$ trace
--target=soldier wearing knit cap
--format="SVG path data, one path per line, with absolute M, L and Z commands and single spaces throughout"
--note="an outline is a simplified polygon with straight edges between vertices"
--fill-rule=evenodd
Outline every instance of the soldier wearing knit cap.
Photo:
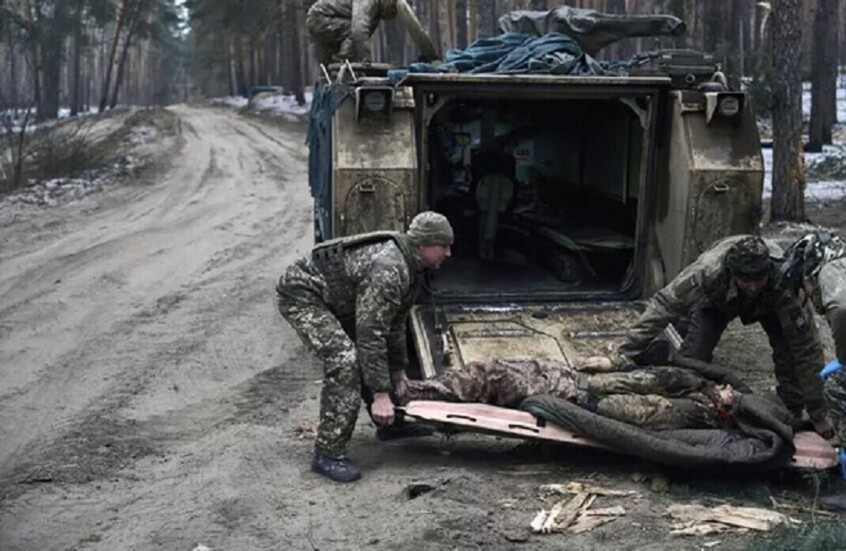
M 280 279 L 276 289 L 280 313 L 292 326 L 303 341 L 324 364 L 319 423 L 312 470 L 337 481 L 348 482 L 361 478 L 359 469 L 345 457 L 346 447 L 354 429 L 363 396 L 371 404 L 370 414 L 379 427 L 376 435 L 381 439 L 404 436 L 413 429 L 393 426 L 393 404 L 390 394 L 396 385 L 401 385 L 409 362 L 406 345 L 406 322 L 426 269 L 436 269 L 451 253 L 453 230 L 444 215 L 428 211 L 419 214 L 413 219 L 407 233 L 383 232 L 351 236 L 320 243 L 310 254 L 292 264 Z
M 713 352 L 729 322 L 738 317 L 744 325 L 758 322 L 767 334 L 772 348 L 778 394 L 798 422 L 806 409 L 818 433 L 828 437 L 833 431 L 827 418 L 821 383 L 817 375 L 823 363 L 822 348 L 812 314 L 793 294 L 780 288 L 777 281 L 778 259 L 783 251 L 773 242 L 767 242 L 756 236 L 733 236 L 718 242 L 702 254 L 649 300 L 646 309 L 629 333 L 627 340 L 619 349 L 622 354 L 638 363 L 663 363 L 667 358 L 649 358 L 650 344 L 669 323 L 687 317 L 688 331 L 678 354 L 706 362 L 712 361 Z

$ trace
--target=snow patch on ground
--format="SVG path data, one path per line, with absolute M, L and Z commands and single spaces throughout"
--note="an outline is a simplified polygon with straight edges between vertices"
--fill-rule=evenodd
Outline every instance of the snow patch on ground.
M 32 132 L 39 128 L 46 128 L 55 124 L 59 121 L 70 117 L 70 108 L 66 107 L 60 107 L 58 111 L 58 118 L 36 123 L 37 113 L 36 109 L 30 109 L 27 116 L 27 109 L 11 109 L 0 112 L 0 121 L 4 121 L 0 126 L 0 135 L 6 134 L 7 126 L 5 121 L 11 120 L 11 129 L 12 133 L 19 133 L 26 120 L 26 132 Z M 91 116 L 98 113 L 98 107 L 89 107 L 88 111 L 81 111 L 77 114 L 76 118 Z
M 85 173 L 76 178 L 57 178 L 41 181 L 31 181 L 30 185 L 10 194 L 0 198 L 0 206 L 16 204 L 30 204 L 51 207 L 70 202 L 118 183 L 121 179 L 134 172 L 141 166 L 140 160 L 131 155 L 126 155 L 119 158 L 114 164 L 107 168 Z
M 295 100 L 295 96 L 291 94 L 270 94 L 266 92 L 252 102 L 240 96 L 234 96 L 215 98 L 211 100 L 212 104 L 238 108 L 248 107 L 257 113 L 264 115 L 280 117 L 288 120 L 299 121 L 308 114 L 313 96 L 312 92 L 305 92 L 305 105 L 299 105 Z
M 839 75 L 836 91 L 836 101 L 837 121 L 841 124 L 846 123 L 846 75 Z M 802 101 L 803 121 L 810 121 L 811 103 L 811 82 L 803 82 L 802 87 Z
M 805 196 L 806 202 L 813 203 L 835 201 L 846 198 L 846 179 L 835 173 L 833 178 L 821 178 L 817 176 L 825 173 L 823 166 L 837 164 L 839 158 L 843 158 L 846 164 L 846 151 L 843 144 L 836 144 L 832 146 L 824 146 L 823 151 L 819 153 L 805 153 L 806 174 L 808 178 Z M 846 74 L 840 74 L 838 80 L 838 86 L 836 92 L 837 118 L 839 122 L 835 125 L 834 134 L 837 135 L 838 127 L 842 128 L 846 123 Z M 772 193 L 772 180 L 773 150 L 769 148 L 762 149 L 765 170 L 764 181 L 764 199 L 770 198 Z M 811 82 L 803 82 L 802 101 L 803 118 L 806 122 L 810 119 L 811 101 Z M 771 135 L 771 119 L 761 119 L 759 126 L 763 135 Z
M 305 105 L 298 105 L 293 95 L 276 94 L 260 98 L 256 101 L 256 105 L 255 109 L 260 112 L 280 116 L 291 116 L 298 118 L 308 114 L 313 96 L 311 92 L 305 92 Z
M 839 179 L 835 180 L 808 180 L 804 197 L 808 203 L 835 201 L 846 198 L 846 180 Z M 768 199 L 772 197 L 772 180 L 773 150 L 765 147 L 762 151 L 764 163 L 764 187 L 763 198 Z M 805 153 L 806 170 L 812 164 L 821 162 L 826 158 L 843 155 L 841 146 L 826 146 L 822 153 Z
M 247 99 L 241 96 L 228 96 L 224 97 L 215 98 L 211 99 L 211 104 L 221 105 L 230 107 L 239 108 L 243 107 L 247 105 L 248 101 Z

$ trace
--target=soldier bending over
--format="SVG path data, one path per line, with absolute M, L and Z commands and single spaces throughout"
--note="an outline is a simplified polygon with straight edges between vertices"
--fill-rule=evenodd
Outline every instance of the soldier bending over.
M 396 0 L 317 0 L 308 11 L 306 21 L 307 28 L 315 46 L 318 62 L 324 64 L 335 62 L 352 61 L 371 61 L 370 40 L 381 19 L 388 20 L 397 16 Z
M 277 288 L 279 310 L 309 348 L 324 362 L 324 375 L 320 406 L 320 420 L 311 470 L 337 481 L 349 482 L 360 478 L 360 471 L 344 454 L 357 420 L 362 393 L 368 400 L 372 392 L 371 416 L 378 425 L 385 428 L 393 423 L 394 405 L 389 395 L 393 382 L 404 376 L 408 361 L 406 342 L 406 322 L 425 269 L 436 269 L 451 253 L 453 231 L 445 216 L 434 212 L 422 212 L 413 219 L 407 233 L 379 232 L 331 240 L 316 246 L 311 254 L 295 262 L 280 279 Z
M 642 357 L 651 341 L 663 331 L 668 324 L 687 315 L 689 327 L 679 355 L 710 363 L 718 341 L 730 321 L 738 316 L 744 324 L 759 322 L 769 338 L 778 386 L 777 393 L 798 422 L 806 408 L 817 433 L 830 438 L 834 429 L 827 418 L 821 383 L 818 374 L 823 364 L 822 348 L 812 315 L 794 295 L 778 285 L 778 261 L 770 256 L 781 256 L 780 249 L 755 236 L 734 236 L 717 242 L 650 299 L 646 309 L 630 332 L 628 339 L 620 348 L 621 353 L 637 362 L 653 363 L 657 360 Z

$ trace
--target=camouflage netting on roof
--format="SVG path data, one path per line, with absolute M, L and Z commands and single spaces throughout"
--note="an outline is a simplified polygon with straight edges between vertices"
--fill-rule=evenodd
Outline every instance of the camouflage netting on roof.
M 678 18 L 670 15 L 633 15 L 607 14 L 592 10 L 574 8 L 567 6 L 560 6 L 548 11 L 516 11 L 503 15 L 498 21 L 498 28 L 501 33 L 521 33 L 529 35 L 540 36 L 552 33 L 561 33 L 575 39 L 588 55 L 594 55 L 604 47 L 624 38 L 655 36 L 679 36 L 685 32 L 685 23 Z
M 441 73 L 448 72 L 471 73 L 578 75 L 601 75 L 625 72 L 633 66 L 631 61 L 598 61 L 591 57 L 603 47 L 624 38 L 662 35 L 677 36 L 684 33 L 685 27 L 681 19 L 668 15 L 618 15 L 562 6 L 548 11 L 516 11 L 500 17 L 498 24 L 500 35 L 477 40 L 464 50 L 453 49 L 447 52 L 445 61 L 440 64 L 414 63 L 407 68 L 408 73 Z M 406 71 L 392 71 L 389 76 L 395 83 L 405 76 Z
M 579 44 L 572 38 L 560 33 L 550 33 L 540 37 L 517 33 L 507 33 L 495 37 L 479 39 L 463 50 L 454 49 L 447 52 L 445 63 L 438 64 L 415 63 L 408 66 L 407 71 L 399 70 L 389 72 L 389 78 L 396 83 L 408 73 L 461 73 L 478 74 L 482 73 L 513 74 L 592 75 L 601 75 L 620 71 L 629 67 L 629 62 L 599 62 L 584 52 Z

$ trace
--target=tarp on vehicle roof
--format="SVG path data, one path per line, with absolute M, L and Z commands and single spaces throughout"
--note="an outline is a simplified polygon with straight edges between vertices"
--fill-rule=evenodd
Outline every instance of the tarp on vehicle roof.
M 501 33 L 521 33 L 526 35 L 541 36 L 551 33 L 560 33 L 575 39 L 587 54 L 594 55 L 602 48 L 624 38 L 654 36 L 679 36 L 685 33 L 685 23 L 680 19 L 671 15 L 635 15 L 602 13 L 595 10 L 580 9 L 567 6 L 559 6 L 547 11 L 516 11 L 508 13 L 498 19 L 498 28 Z

